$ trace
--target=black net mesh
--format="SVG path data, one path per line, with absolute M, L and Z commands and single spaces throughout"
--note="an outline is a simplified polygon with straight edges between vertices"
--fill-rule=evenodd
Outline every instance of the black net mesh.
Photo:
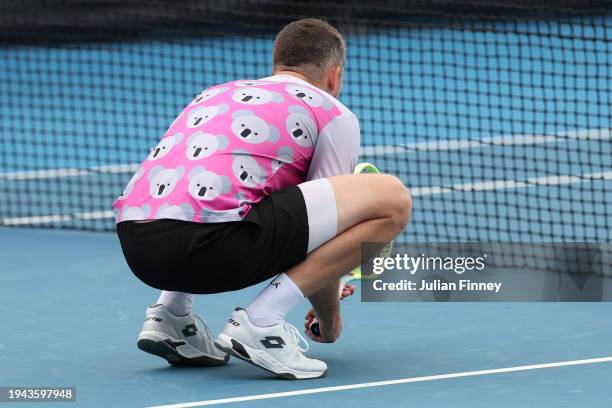
M 110 205 L 178 112 L 204 87 L 241 78 L 256 78 L 270 75 L 273 35 L 288 21 L 305 16 L 326 18 L 346 36 L 348 47 L 345 86 L 341 99 L 361 120 L 363 151 L 360 159 L 399 176 L 414 193 L 414 215 L 401 240 L 416 242 L 492 240 L 532 242 L 609 240 L 612 196 L 612 18 L 609 1 L 379 1 L 375 2 L 267 1 L 9 1 L 0 4 L 0 132 L 3 144 L 0 153 L 0 225 L 109 231 L 115 227 Z

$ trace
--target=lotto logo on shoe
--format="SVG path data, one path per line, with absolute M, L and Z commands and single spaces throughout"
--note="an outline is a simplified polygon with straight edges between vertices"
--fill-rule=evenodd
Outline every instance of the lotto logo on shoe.
M 238 327 L 236 326 L 240 326 L 240 323 L 239 323 L 234 320 L 230 318 L 228 321 L 229 324 L 233 324 L 231 325 Z
M 268 336 L 263 340 L 261 340 L 262 345 L 267 348 L 282 348 L 286 344 L 282 338 L 277 336 Z
M 198 330 L 195 324 L 190 324 L 186 326 L 185 327 L 182 331 L 185 337 L 189 337 L 194 335 L 197 334 Z
M 162 320 L 161 318 L 155 317 L 148 317 L 144 320 L 147 321 L 152 321 L 161 322 Z

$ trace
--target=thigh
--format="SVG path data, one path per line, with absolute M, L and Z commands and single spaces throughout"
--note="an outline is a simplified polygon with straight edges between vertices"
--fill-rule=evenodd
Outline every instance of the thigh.
M 367 220 L 392 216 L 398 212 L 398 207 L 406 204 L 405 196 L 409 193 L 397 177 L 384 174 L 351 174 L 313 180 L 298 185 L 303 195 L 307 211 L 309 231 L 308 244 L 308 253 L 347 229 Z
M 328 179 L 334 191 L 338 218 L 338 234 L 353 226 L 369 220 L 390 217 L 402 211 L 408 200 L 409 194 L 407 189 L 397 177 L 386 174 L 353 174 L 329 177 Z
M 338 213 L 334 191 L 328 179 L 322 178 L 299 184 L 298 186 L 302 193 L 307 211 L 308 231 L 308 247 L 307 252 L 309 253 L 338 234 Z
M 303 195 L 297 186 L 293 186 L 273 192 L 253 206 L 243 221 L 256 223 L 259 227 L 257 232 L 256 239 L 251 242 L 252 255 L 248 265 L 252 269 L 249 273 L 253 280 L 250 284 L 255 284 L 268 279 L 291 268 L 305 259 L 307 255 L 309 228 L 307 214 Z

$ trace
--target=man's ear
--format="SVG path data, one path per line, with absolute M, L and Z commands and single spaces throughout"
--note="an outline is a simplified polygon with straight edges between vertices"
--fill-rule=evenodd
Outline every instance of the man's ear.
M 339 95 L 339 88 L 341 84 L 341 66 L 332 66 L 329 70 L 327 74 L 327 88 L 329 89 L 329 93 L 335 96 Z

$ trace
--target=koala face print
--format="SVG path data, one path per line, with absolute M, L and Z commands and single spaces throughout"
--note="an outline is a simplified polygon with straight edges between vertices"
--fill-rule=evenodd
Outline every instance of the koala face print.
M 233 209 L 229 210 L 218 210 L 203 208 L 200 213 L 200 217 L 203 222 L 219 222 L 220 219 L 225 222 L 230 221 L 239 221 L 244 212 L 242 208 Z
M 190 160 L 199 160 L 208 157 L 218 150 L 226 148 L 228 145 L 228 139 L 223 135 L 216 135 L 200 132 L 192 133 L 187 141 L 186 157 Z
M 233 120 L 231 124 L 232 133 L 239 139 L 248 143 L 255 144 L 266 142 L 277 142 L 280 136 L 277 128 L 269 124 L 249 110 L 241 110 L 233 113 Z
M 170 151 L 175 145 L 179 143 L 183 136 L 182 132 L 173 135 L 162 138 L 156 147 L 152 149 L 147 159 L 151 161 L 157 160 L 163 157 L 170 152 Z
M 283 98 L 281 94 L 264 89 L 253 87 L 248 87 L 246 88 L 241 88 L 234 91 L 232 98 L 235 102 L 248 105 L 260 105 L 272 102 L 276 102 L 278 103 L 283 102 Z
M 165 169 L 163 166 L 159 165 L 150 170 L 148 176 L 150 196 L 156 199 L 167 197 L 172 192 L 178 182 L 182 178 L 184 171 L 184 167 L 180 166 L 174 169 Z
M 218 95 L 223 93 L 229 90 L 229 88 L 227 87 L 214 87 L 216 88 L 211 88 L 204 90 L 198 94 L 190 104 L 190 105 L 194 105 L 203 102 L 207 101 Z
M 127 198 L 133 189 L 137 181 L 143 176 L 145 172 L 144 168 L 140 167 L 134 175 L 132 176 L 124 190 L 118 198 L 119 200 L 123 200 Z
M 239 206 L 242 207 L 245 205 L 253 203 L 252 202 L 252 200 L 248 199 L 244 193 L 242 192 L 238 192 L 234 197 L 235 199 L 239 201 Z
M 206 106 L 192 110 L 189 114 L 185 125 L 189 128 L 195 128 L 203 125 L 209 122 L 219 115 L 228 111 L 228 104 L 221 104 L 214 106 Z
M 279 149 L 278 155 L 278 159 L 274 159 L 271 164 L 272 172 L 275 173 L 285 164 L 293 163 L 294 159 L 294 150 L 287 146 L 284 146 Z
M 287 131 L 293 141 L 303 147 L 313 147 L 316 142 L 312 136 L 317 134 L 317 126 L 306 110 L 299 106 L 289 106 L 289 114 L 285 123 Z
M 332 106 L 330 101 L 325 98 L 317 92 L 307 87 L 296 85 L 291 85 L 286 87 L 286 91 L 290 94 L 301 100 L 311 107 L 322 107 L 326 110 L 330 110 Z
M 122 208 L 119 219 L 120 221 L 139 220 L 143 220 L 148 218 L 150 214 L 151 210 L 150 206 L 147 203 L 139 207 L 135 207 L 127 205 Z
M 231 189 L 231 182 L 226 176 L 220 175 L 208 170 L 201 166 L 196 166 L 189 174 L 189 192 L 192 197 L 199 200 L 209 201 L 214 199 L 220 195 L 229 193 Z
M 155 219 L 176 219 L 186 221 L 190 221 L 194 218 L 195 212 L 193 208 L 189 204 L 185 203 L 178 205 L 171 205 L 166 203 L 158 208 Z
M 232 171 L 237 180 L 242 184 L 248 187 L 255 187 L 265 181 L 266 177 L 266 172 L 264 168 L 258 164 L 256 160 L 245 150 L 238 150 L 233 152 Z

